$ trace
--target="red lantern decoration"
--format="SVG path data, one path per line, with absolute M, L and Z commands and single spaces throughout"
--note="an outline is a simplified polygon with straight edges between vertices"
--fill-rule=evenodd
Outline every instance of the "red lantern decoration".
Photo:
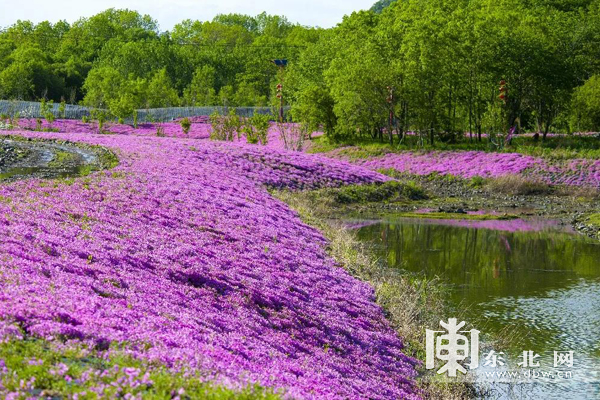
M 506 105 L 507 99 L 506 101 L 507 95 L 506 80 L 501 80 L 499 89 L 500 93 L 499 97 Z

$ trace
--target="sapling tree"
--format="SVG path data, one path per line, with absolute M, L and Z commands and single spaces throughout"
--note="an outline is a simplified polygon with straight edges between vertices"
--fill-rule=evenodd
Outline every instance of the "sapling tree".
M 59 116 L 61 119 L 65 119 L 66 117 L 66 103 L 64 99 L 60 101 L 59 108 L 58 107 Z
M 304 144 L 307 139 L 309 135 L 309 125 L 302 123 L 303 124 L 289 123 L 284 122 L 282 123 L 277 123 L 277 128 L 278 132 L 286 150 L 300 151 L 303 150 Z

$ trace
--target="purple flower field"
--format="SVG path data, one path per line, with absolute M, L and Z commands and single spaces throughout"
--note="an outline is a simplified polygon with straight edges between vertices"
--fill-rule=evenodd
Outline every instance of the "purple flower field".
M 139 123 L 136 128 L 130 125 L 109 122 L 104 124 L 103 130 L 105 133 L 114 134 L 144 136 L 157 136 L 157 130 L 160 128 L 165 137 L 187 138 L 194 139 L 209 139 L 211 132 L 211 125 L 208 121 L 208 117 L 200 116 L 202 117 L 190 117 L 191 124 L 189 133 L 185 134 L 182 129 L 179 120 L 171 122 L 155 123 Z M 97 123 L 85 123 L 78 120 L 59 119 L 50 124 L 45 120 L 41 120 L 41 129 L 57 131 L 63 133 L 88 133 L 93 134 L 98 133 L 98 127 Z M 277 129 L 276 123 L 272 123 L 268 133 L 268 142 L 267 147 L 278 149 L 284 149 L 284 144 Z M 35 119 L 20 119 L 19 126 L 24 129 L 31 130 L 35 130 L 37 123 Z M 322 134 L 322 132 L 313 132 L 313 138 Z M 311 146 L 307 140 L 304 147 L 305 150 Z M 242 136 L 237 141 L 246 142 L 246 138 Z
M 60 339 L 91 344 L 124 343 L 134 356 L 176 368 L 185 367 L 205 373 L 207 378 L 234 388 L 254 382 L 275 389 L 290 398 L 349 399 L 420 398 L 414 383 L 416 361 L 402 353 L 402 343 L 375 302 L 373 288 L 353 278 L 327 255 L 323 235 L 303 223 L 285 204 L 271 197 L 265 187 L 308 188 L 383 181 L 389 178 L 344 161 L 244 144 L 130 135 L 96 135 L 88 133 L 40 133 L 26 131 L 17 134 L 30 137 L 53 138 L 100 145 L 113 149 L 122 161 L 118 167 L 83 178 L 61 181 L 25 180 L 0 185 L 0 274 L 0 334 L 6 340 L 20 336 L 18 328 L 31 335 L 53 341 Z
M 490 178 L 519 174 L 554 185 L 566 185 L 600 187 L 600 160 L 582 159 L 548 161 L 542 158 L 516 153 L 498 153 L 478 151 L 446 151 L 416 152 L 406 151 L 398 153 L 389 153 L 379 157 L 373 157 L 366 159 L 346 160 L 373 170 L 390 169 L 418 175 L 427 175 L 433 173 L 444 175 L 448 174 L 467 179 L 477 176 Z M 201 139 L 208 139 L 212 128 L 205 117 L 191 118 L 192 123 L 190 131 L 186 136 L 177 121 L 158 124 L 139 124 L 136 129 L 131 126 L 111 123 L 105 125 L 105 132 L 117 134 L 140 136 L 156 136 L 158 126 L 160 125 L 166 137 Z M 52 128 L 65 133 L 97 133 L 97 125 L 74 120 L 57 120 L 52 124 Z M 274 150 L 284 150 L 283 142 L 274 123 L 269 132 L 267 148 Z M 35 129 L 35 120 L 23 120 L 19 122 L 24 128 Z M 337 149 L 325 155 L 331 158 L 340 158 Z M 41 122 L 43 128 L 49 128 L 48 124 L 45 120 Z M 311 143 L 307 140 L 305 150 L 310 148 Z M 245 138 L 241 137 L 237 142 L 245 143 Z M 321 135 L 321 132 L 314 132 L 313 136 Z
M 436 173 L 443 175 L 452 175 L 467 179 L 477 176 L 488 178 L 495 178 L 507 175 L 522 175 L 554 185 L 566 185 L 600 187 L 600 160 L 579 159 L 571 160 L 557 160 L 549 161 L 541 158 L 515 153 L 493 153 L 478 151 L 435 151 L 426 153 L 416 152 L 409 152 L 391 153 L 378 157 L 354 160 L 356 164 L 375 170 L 384 169 L 394 169 L 398 171 L 419 175 L 425 175 Z
M 203 119 L 193 119 L 189 133 L 185 134 L 178 122 L 152 123 L 139 123 L 136 128 L 126 124 L 120 124 L 108 122 L 104 124 L 103 130 L 108 133 L 128 135 L 149 136 L 156 136 L 158 127 L 163 129 L 163 134 L 167 137 L 173 137 L 203 139 L 210 137 L 210 124 Z M 45 119 L 40 126 L 44 129 L 51 129 L 63 133 L 98 133 L 98 127 L 97 123 L 85 123 L 79 120 L 59 119 L 50 124 Z M 36 119 L 20 119 L 19 126 L 25 129 L 32 130 L 36 129 Z
M 391 153 L 380 157 L 356 161 L 361 165 L 373 169 L 385 169 L 392 168 L 396 170 L 413 174 L 426 175 L 433 173 L 438 173 L 443 175 L 450 174 L 466 178 L 477 176 L 488 177 L 496 177 L 504 175 L 521 173 L 525 170 L 534 166 L 537 160 L 533 157 L 514 153 L 491 153 L 474 151 L 454 152 L 444 152 L 414 153 L 413 152 Z

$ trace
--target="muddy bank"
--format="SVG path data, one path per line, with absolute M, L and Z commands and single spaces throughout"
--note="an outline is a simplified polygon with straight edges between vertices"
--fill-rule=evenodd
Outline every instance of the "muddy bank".
M 32 139 L 15 136 L 0 137 L 0 181 L 9 181 L 28 178 L 61 178 L 81 176 L 97 170 L 114 167 L 118 162 L 116 156 L 108 150 L 101 147 L 64 141 Z

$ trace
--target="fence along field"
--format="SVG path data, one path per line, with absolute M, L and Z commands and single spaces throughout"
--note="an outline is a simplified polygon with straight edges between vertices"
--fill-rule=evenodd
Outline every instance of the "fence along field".
M 230 109 L 235 109 L 238 116 L 245 117 L 251 117 L 256 113 L 276 116 L 278 111 L 274 111 L 269 107 L 224 107 L 211 106 L 207 107 L 178 107 L 164 108 L 142 109 L 136 110 L 137 114 L 138 122 L 143 122 L 168 121 L 179 118 L 198 116 L 208 116 L 216 111 L 222 115 L 226 115 Z M 8 117 L 16 116 L 20 118 L 44 118 L 41 108 L 41 103 L 37 102 L 0 100 L 0 115 L 10 116 Z M 108 113 L 108 110 L 101 110 L 78 105 L 66 104 L 63 118 L 70 119 L 81 119 L 84 117 L 91 117 L 94 111 L 104 111 Z M 49 106 L 56 117 L 62 117 L 59 110 L 60 104 L 54 103 Z M 288 106 L 283 108 L 285 113 L 289 113 L 290 107 Z M 131 123 L 133 119 L 125 119 L 125 122 Z

